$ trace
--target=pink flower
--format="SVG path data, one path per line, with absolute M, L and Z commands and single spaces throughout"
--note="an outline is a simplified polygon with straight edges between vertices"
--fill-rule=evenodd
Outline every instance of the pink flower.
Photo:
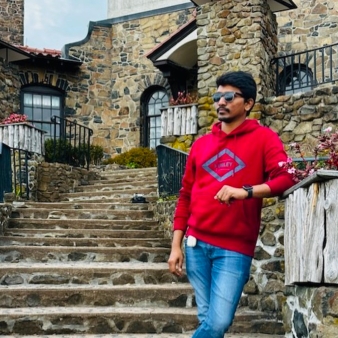
M 15 113 L 11 113 L 10 115 L 1 122 L 1 124 L 8 124 L 19 123 L 26 122 L 28 117 L 26 115 L 22 114 Z
M 298 153 L 301 161 L 296 161 L 288 156 L 286 162 L 279 162 L 279 166 L 285 169 L 291 175 L 296 183 L 313 174 L 320 169 L 333 170 L 338 170 L 338 131 L 331 133 L 332 129 L 330 126 L 324 130 L 324 134 L 318 135 L 317 140 L 318 144 L 313 147 L 313 153 L 312 157 L 306 158 L 303 151 L 301 149 L 301 145 L 297 143 L 290 144 L 290 148 L 294 150 L 297 155 Z

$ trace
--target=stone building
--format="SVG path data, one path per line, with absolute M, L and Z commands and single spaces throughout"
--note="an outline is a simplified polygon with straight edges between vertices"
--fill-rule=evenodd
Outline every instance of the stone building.
M 141 1 L 142 6 L 136 7 L 129 1 L 109 1 L 108 19 L 90 23 L 87 36 L 83 40 L 65 45 L 63 51 L 39 50 L 22 46 L 23 36 L 23 0 L 0 0 L 0 87 L 0 120 L 14 110 L 30 115 L 38 121 L 38 113 L 43 111 L 43 121 L 37 122 L 48 131 L 48 122 L 52 114 L 73 118 L 93 129 L 93 143 L 103 146 L 107 157 L 140 145 L 153 147 L 161 141 L 187 151 L 197 135 L 206 133 L 217 117 L 210 98 L 215 89 L 215 77 L 221 73 L 235 68 L 252 72 L 259 86 L 258 99 L 251 116 L 278 132 L 284 143 L 310 141 L 326 126 L 336 127 L 338 120 L 338 90 L 333 79 L 327 84 L 311 83 L 296 94 L 291 85 L 314 76 L 317 65 L 328 63 L 334 76 L 337 72 L 337 52 L 335 43 L 338 32 L 337 19 L 338 6 L 335 1 L 293 0 L 297 7 L 286 11 L 272 13 L 270 5 L 264 0 L 245 1 L 231 0 L 207 2 L 197 9 L 192 1 Z M 247 301 L 252 308 L 266 308 L 280 313 L 286 298 L 283 276 L 283 204 L 266 200 L 277 207 L 273 212 L 269 207 L 263 215 L 261 250 L 257 252 L 255 267 L 258 271 L 249 286 Z M 337 318 L 336 302 L 332 300 L 331 309 L 326 305 L 333 296 L 337 299 L 337 289 L 324 287 L 316 297 L 315 315 L 308 303 L 317 290 L 300 285 L 286 308 L 288 338 L 292 337 L 296 327 L 305 323 L 313 331 L 324 331 L 323 337 L 330 337 L 325 331 L 325 323 Z M 197 91 L 198 97 L 197 134 L 161 136 L 161 106 L 168 106 L 170 96 L 177 97 L 178 91 Z M 283 95 L 276 95 L 276 76 L 286 69 Z M 296 54 L 293 58 L 281 59 L 282 70 L 271 62 L 275 57 Z M 318 48 L 321 57 L 312 54 L 298 54 Z M 267 295 L 260 303 L 258 293 Z M 302 301 L 303 294 L 310 298 Z M 285 1 L 293 7 L 293 2 Z
M 62 52 L 51 50 L 37 50 L 22 46 L 24 0 L 0 0 L 2 30 L 0 34 L 2 58 L 0 80 L 4 85 L 0 95 L 2 104 L 0 118 L 7 116 L 12 111 L 28 114 L 36 125 L 48 131 L 50 117 L 54 114 L 74 119 L 94 130 L 92 142 L 103 147 L 108 158 L 136 146 L 153 147 L 162 142 L 188 151 L 196 135 L 172 135 L 161 140 L 161 106 L 168 106 L 169 98 L 176 97 L 179 91 L 194 92 L 199 96 L 197 123 L 198 134 L 205 133 L 216 118 L 210 96 L 215 89 L 215 77 L 226 70 L 239 69 L 252 71 L 259 85 L 259 101 L 252 113 L 252 117 L 261 118 L 264 98 L 275 96 L 275 75 L 270 63 L 273 58 L 279 54 L 293 53 L 317 47 L 319 43 L 332 43 L 338 30 L 335 17 L 337 5 L 333 2 L 297 0 L 287 2 L 292 9 L 274 13 L 269 9 L 279 4 L 276 0 L 248 2 L 226 0 L 208 3 L 204 0 L 202 7 L 195 7 L 198 2 L 180 0 L 135 2 L 129 1 L 108 1 L 108 19 L 90 23 L 87 36 L 83 40 L 65 45 Z M 296 72 L 288 65 L 290 80 L 294 74 L 300 78 L 304 73 Z M 45 97 L 43 108 L 38 104 Z M 14 56 L 6 60 L 6 53 Z

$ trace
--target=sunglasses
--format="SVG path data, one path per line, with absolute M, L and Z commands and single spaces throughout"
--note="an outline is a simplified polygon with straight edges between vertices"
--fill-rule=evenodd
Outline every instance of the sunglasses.
M 235 97 L 242 97 L 244 96 L 240 93 L 236 92 L 226 92 L 222 93 L 220 92 L 216 92 L 212 97 L 214 102 L 219 102 L 222 97 L 223 97 L 225 101 L 229 103 L 233 101 Z

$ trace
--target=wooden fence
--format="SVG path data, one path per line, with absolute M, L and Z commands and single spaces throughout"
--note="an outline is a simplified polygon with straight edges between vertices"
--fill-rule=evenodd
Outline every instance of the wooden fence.
M 29 124 L 25 123 L 19 123 L 15 124 L 0 125 L 0 141 L 10 147 L 10 148 L 19 149 L 39 154 L 44 154 L 44 138 L 45 132 Z
M 290 285 L 299 283 L 334 284 L 338 284 L 338 171 L 323 170 L 304 180 L 288 191 L 284 194 L 286 198 L 285 207 L 285 281 L 286 285 Z
M 192 105 L 172 106 L 161 109 L 161 136 L 169 136 L 173 135 L 177 136 L 186 135 L 197 134 L 198 125 L 197 124 L 197 111 L 198 113 L 197 103 Z

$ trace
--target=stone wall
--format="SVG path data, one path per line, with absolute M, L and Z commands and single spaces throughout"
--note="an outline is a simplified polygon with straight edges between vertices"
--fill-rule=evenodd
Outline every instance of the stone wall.
M 310 152 L 311 148 L 317 137 L 326 127 L 331 126 L 333 130 L 337 130 L 338 116 L 338 110 L 337 106 L 338 100 L 338 86 L 329 86 L 322 88 L 318 88 L 308 92 L 291 95 L 277 97 L 267 98 L 264 107 L 264 113 L 261 120 L 262 124 L 268 126 L 279 134 L 286 148 L 289 143 L 296 142 L 304 143 L 306 148 Z
M 289 11 L 281 12 L 276 14 L 278 25 L 278 48 L 279 52 L 290 54 L 296 52 L 310 50 L 325 45 L 337 43 L 338 37 L 338 4 L 336 1 L 316 0 L 292 0 L 299 8 Z
M 18 75 L 18 71 L 17 67 L 10 64 L 7 64 L 0 59 L 0 89 L 1 87 L 0 94 L 0 121 L 7 117 L 11 112 L 18 112 L 20 108 L 20 83 Z
M 331 286 L 296 286 L 287 288 L 287 301 L 284 306 L 284 325 L 287 332 L 285 336 L 287 338 L 301 337 L 308 338 L 336 338 L 338 330 L 338 287 Z
M 60 201 L 60 193 L 69 193 L 74 192 L 75 188 L 80 185 L 87 185 L 89 180 L 93 180 L 98 179 L 99 175 L 97 171 L 93 170 L 88 171 L 87 169 L 71 167 L 64 164 L 42 162 L 37 169 L 37 201 L 44 202 L 56 202 Z
M 24 31 L 24 0 L 0 0 L 0 39 L 10 43 L 15 44 L 23 45 Z

